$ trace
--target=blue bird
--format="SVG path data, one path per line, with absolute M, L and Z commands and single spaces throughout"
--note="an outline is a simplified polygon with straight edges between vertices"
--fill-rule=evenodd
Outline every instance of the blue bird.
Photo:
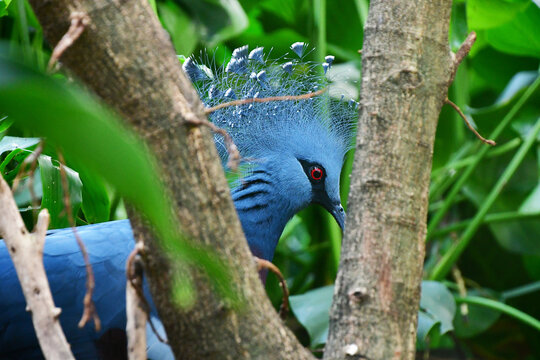
M 255 256 L 271 261 L 280 236 L 287 222 L 299 211 L 313 203 L 319 204 L 331 213 L 343 230 L 345 221 L 345 213 L 340 200 L 339 181 L 344 155 L 351 145 L 358 104 L 354 101 L 348 104 L 321 91 L 328 86 L 325 74 L 332 64 L 334 56 L 327 56 L 323 64 L 309 63 L 304 58 L 307 47 L 303 42 L 291 45 L 291 56 L 277 61 L 268 61 L 261 46 L 250 51 L 247 45 L 236 49 L 225 66 L 212 69 L 191 57 L 184 62 L 183 69 L 195 86 L 205 106 L 212 107 L 236 99 L 263 101 L 224 107 L 211 113 L 210 120 L 230 134 L 241 155 L 240 178 L 231 184 L 231 194 L 249 246 Z M 86 277 L 83 261 L 71 229 L 51 230 L 47 236 L 44 252 L 44 262 L 56 306 L 62 308 L 60 322 L 77 359 L 125 358 L 126 341 L 124 329 L 126 324 L 125 305 L 125 262 L 134 245 L 132 230 L 128 220 L 79 227 L 78 232 L 86 245 L 95 274 L 96 286 L 93 298 L 102 323 L 102 331 L 96 332 L 90 324 L 79 330 L 77 325 L 83 310 Z M 41 359 L 42 355 L 31 322 L 31 316 L 25 310 L 25 301 L 5 245 L 0 241 L 0 355 L 0 359 Z M 148 330 L 148 359 L 173 359 L 172 351 Z M 151 315 L 160 332 L 164 332 L 146 285 L 143 290 L 151 305 Z M 215 143 L 225 164 L 228 154 L 228 149 L 222 137 L 215 135 Z M 319 95 L 269 102 L 270 97 L 306 95 L 315 92 Z

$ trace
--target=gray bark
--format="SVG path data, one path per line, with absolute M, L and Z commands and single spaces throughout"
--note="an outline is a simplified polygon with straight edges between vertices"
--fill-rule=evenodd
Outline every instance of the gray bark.
M 180 359 L 312 359 L 311 354 L 301 346 L 275 313 L 261 285 L 233 205 L 211 135 L 207 128 L 192 126 L 185 120 L 204 119 L 199 98 L 182 71 L 169 39 L 145 0 L 120 1 L 62 0 L 48 1 L 30 0 L 49 43 L 54 47 L 69 27 L 70 12 L 79 11 L 88 14 L 90 22 L 79 39 L 59 59 L 66 67 L 126 119 L 147 142 L 159 159 L 164 180 L 175 203 L 182 231 L 197 243 L 211 246 L 231 268 L 230 284 L 245 302 L 241 309 L 234 309 L 221 300 L 207 278 L 195 271 L 191 272 L 197 291 L 197 302 L 192 309 L 180 309 L 171 302 L 172 275 L 170 265 L 156 241 L 137 218 L 132 218 L 136 237 L 142 238 L 149 250 L 144 260 L 153 296 L 174 352 Z
M 63 359 L 70 360 L 74 358 L 59 321 L 61 310 L 55 306 L 43 262 L 43 250 L 45 242 L 45 238 L 50 218 L 47 209 L 43 209 L 39 214 L 37 223 L 33 232 L 28 232 L 16 204 L 11 189 L 0 174 L 0 236 L 4 241 L 14 265 L 27 305 L 27 309 L 31 314 L 35 332 L 43 354 L 46 359 Z
M 448 28 L 451 6 L 450 0 L 372 0 L 365 29 L 362 62 L 361 107 L 354 164 L 352 175 L 347 226 L 341 253 L 341 259 L 330 318 L 330 331 L 324 359 L 414 359 L 417 317 L 423 264 L 430 175 L 433 147 L 438 115 L 445 99 L 454 68 L 454 61 L 448 45 Z

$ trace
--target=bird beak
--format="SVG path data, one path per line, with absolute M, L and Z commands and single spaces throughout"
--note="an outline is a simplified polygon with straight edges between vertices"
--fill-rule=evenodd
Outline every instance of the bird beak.
M 345 212 L 343 207 L 340 202 L 339 198 L 335 198 L 337 199 L 332 201 L 326 192 L 319 192 L 315 194 L 313 202 L 323 206 L 334 218 L 340 227 L 342 231 L 344 231 L 345 223 Z
M 321 199 L 317 199 L 315 202 L 323 206 L 334 218 L 340 227 L 343 233 L 345 226 L 345 216 L 346 214 L 343 207 L 339 201 L 333 202 L 327 197 L 329 196 L 325 196 Z
M 339 203 L 336 205 L 332 206 L 328 208 L 327 209 L 335 219 L 338 224 L 343 232 L 345 228 L 345 216 L 346 214 L 344 210 L 342 205 Z

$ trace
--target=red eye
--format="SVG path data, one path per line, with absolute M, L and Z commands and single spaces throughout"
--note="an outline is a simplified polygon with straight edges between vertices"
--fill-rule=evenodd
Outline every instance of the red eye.
M 323 170 L 320 168 L 316 166 L 313 166 L 310 170 L 310 174 L 312 178 L 312 179 L 317 181 L 322 179 L 323 177 Z

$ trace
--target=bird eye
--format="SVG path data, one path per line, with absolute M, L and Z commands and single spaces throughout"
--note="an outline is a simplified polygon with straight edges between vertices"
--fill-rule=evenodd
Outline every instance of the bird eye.
M 313 180 L 318 181 L 322 179 L 324 174 L 323 175 L 323 171 L 320 167 L 314 166 L 310 168 L 310 175 Z

